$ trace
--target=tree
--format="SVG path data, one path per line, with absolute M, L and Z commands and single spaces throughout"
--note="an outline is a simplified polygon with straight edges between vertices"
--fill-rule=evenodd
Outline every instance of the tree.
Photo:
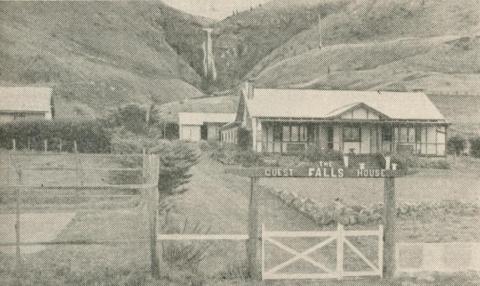
M 147 133 L 149 127 L 153 124 L 158 122 L 157 114 L 156 114 L 152 105 L 146 108 L 137 104 L 127 104 L 129 105 L 122 106 L 110 112 L 106 119 L 109 126 L 113 128 L 117 127 L 121 127 L 135 134 L 143 134 Z
M 176 142 L 163 142 L 158 146 L 149 151 L 154 154 L 158 154 L 160 158 L 159 183 L 158 187 L 159 195 L 161 201 L 167 197 L 183 193 L 188 190 L 183 186 L 187 184 L 192 176 L 190 173 L 190 168 L 198 163 L 199 156 L 196 152 L 184 143 Z
M 458 156 L 459 155 L 465 150 L 466 144 L 467 143 L 466 139 L 458 135 L 452 137 L 450 137 L 448 141 L 448 148 L 449 152 Z

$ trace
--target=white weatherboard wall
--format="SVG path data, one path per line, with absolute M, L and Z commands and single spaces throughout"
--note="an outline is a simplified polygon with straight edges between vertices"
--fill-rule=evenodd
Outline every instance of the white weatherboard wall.
M 201 126 L 195 125 L 185 125 L 181 126 L 181 137 L 180 139 L 185 141 L 194 142 L 199 142 L 201 139 Z

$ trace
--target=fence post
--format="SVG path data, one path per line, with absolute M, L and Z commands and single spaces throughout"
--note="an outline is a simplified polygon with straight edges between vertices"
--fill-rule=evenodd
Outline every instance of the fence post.
M 262 224 L 261 237 L 261 275 L 262 281 L 264 280 L 265 266 L 265 230 L 265 226 L 266 225 Z
M 59 139 L 59 151 L 61 154 L 63 147 L 63 140 L 61 139 Z
M 159 259 L 157 248 L 157 239 L 158 229 L 157 231 L 159 197 L 158 190 L 159 168 L 159 160 L 158 156 L 154 155 L 148 155 L 149 167 L 149 184 L 153 187 L 149 187 L 148 206 L 149 226 L 150 248 L 151 270 L 151 274 L 153 278 L 158 279 L 160 278 Z
M 337 227 L 337 260 L 336 258 L 337 264 L 337 279 L 339 280 L 343 279 L 344 271 L 344 227 L 342 224 L 338 224 Z
M 384 227 L 383 225 L 379 225 L 379 229 L 378 242 L 379 240 L 378 247 L 378 267 L 380 274 L 379 272 L 380 277 L 383 277 L 383 264 L 384 246 L 384 239 L 383 241 L 384 233 Z
M 44 141 L 44 152 L 47 153 L 48 149 L 48 141 L 46 138 Z
M 250 197 L 248 216 L 248 226 L 249 238 L 247 248 L 248 270 L 251 278 L 255 280 L 259 280 L 260 279 L 257 254 L 258 248 L 259 235 L 258 218 L 258 210 L 259 192 L 256 188 L 257 178 L 251 176 Z
M 384 247 L 383 260 L 384 264 L 383 271 L 383 277 L 388 278 L 393 278 L 395 274 L 396 261 L 395 260 L 395 223 L 396 211 L 395 188 L 395 178 L 391 177 L 386 177 L 384 184 L 384 204 L 385 208 L 384 213 L 384 221 L 385 225 L 384 234 Z
M 21 186 L 23 182 L 22 174 L 22 170 L 21 169 L 17 169 L 18 179 L 18 185 L 16 189 L 16 221 L 15 225 L 16 239 L 16 270 L 17 280 L 21 280 L 20 279 L 22 275 L 22 268 L 21 251 L 20 247 L 21 239 L 21 221 L 20 223 L 21 217 Z
M 16 150 L 16 139 L 12 139 L 12 148 L 15 153 Z
M 74 151 L 73 149 L 74 153 L 78 153 L 78 150 L 77 141 L 75 141 L 73 142 L 74 146 Z

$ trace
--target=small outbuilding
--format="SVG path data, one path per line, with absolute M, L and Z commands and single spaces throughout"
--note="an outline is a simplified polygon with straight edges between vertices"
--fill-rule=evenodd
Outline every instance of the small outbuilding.
M 444 117 L 426 95 L 421 92 L 354 91 L 282 89 L 256 89 L 252 82 L 247 82 L 243 89 L 235 121 L 222 128 L 223 143 L 234 143 L 238 141 L 238 133 L 241 128 L 249 131 L 252 139 L 252 149 L 258 152 L 275 153 L 296 153 L 305 151 L 308 146 L 314 145 L 324 150 L 333 150 L 345 153 L 367 154 L 388 153 L 409 153 L 424 156 L 446 156 L 447 131 L 449 124 Z
M 18 120 L 36 120 L 40 119 L 49 120 L 53 119 L 54 115 L 54 109 L 52 95 L 52 89 L 48 87 L 0 87 L 0 123 L 6 123 Z
M 202 140 L 215 141 L 220 141 L 220 131 L 221 127 L 235 119 L 235 113 L 178 113 L 179 133 L 180 140 L 191 142 L 198 142 Z

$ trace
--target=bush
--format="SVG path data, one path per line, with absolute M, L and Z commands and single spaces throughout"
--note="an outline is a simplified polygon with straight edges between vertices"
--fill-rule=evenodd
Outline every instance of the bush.
M 445 159 L 423 158 L 414 155 L 408 154 L 396 154 L 398 153 L 390 155 L 392 164 L 397 164 L 399 169 L 412 168 L 438 169 L 450 169 L 450 163 Z
M 457 155 L 459 155 L 463 153 L 465 149 L 467 141 L 462 136 L 456 135 L 457 136 L 449 137 L 447 145 L 449 153 Z
M 246 150 L 250 149 L 253 143 L 252 139 L 252 135 L 250 131 L 244 128 L 239 128 L 238 131 L 238 145 L 241 149 Z
M 343 155 L 340 151 L 330 150 L 325 150 L 321 148 L 317 145 L 309 145 L 303 154 L 302 159 L 310 162 L 329 161 L 342 161 L 343 159 Z
M 471 156 L 478 158 L 480 158 L 480 137 L 476 137 L 471 139 L 470 140 L 470 152 Z
M 263 165 L 263 162 L 262 155 L 258 153 L 251 150 L 242 150 L 235 153 L 234 157 L 234 161 L 238 164 L 242 165 L 243 167 L 247 167 L 258 166 Z
M 187 242 L 162 242 L 162 258 L 170 267 L 180 269 L 186 269 L 194 272 L 198 271 L 199 264 L 205 259 L 209 251 L 212 246 L 211 242 L 206 241 L 206 242 L 197 243 Z M 190 223 L 186 218 L 182 225 L 176 225 L 168 221 L 166 223 L 163 227 L 162 233 L 172 234 L 198 234 L 200 235 L 209 233 L 210 229 L 198 223 Z
M 110 128 L 122 127 L 126 130 L 135 134 L 146 134 L 150 126 L 157 124 L 159 122 L 157 114 L 152 108 L 148 108 L 135 104 L 127 104 L 129 105 L 122 106 L 110 112 L 106 119 L 106 122 Z
M 28 147 L 35 150 L 43 150 L 43 141 L 47 140 L 52 149 L 58 149 L 59 140 L 62 140 L 63 150 L 73 150 L 73 142 L 77 141 L 77 147 L 79 152 L 88 153 L 106 153 L 110 152 L 111 144 L 111 134 L 100 121 L 96 120 L 84 121 L 62 120 L 37 120 L 33 121 L 17 121 L 0 125 L 0 148 L 12 149 L 12 139 L 16 140 L 17 149 L 24 149 Z

